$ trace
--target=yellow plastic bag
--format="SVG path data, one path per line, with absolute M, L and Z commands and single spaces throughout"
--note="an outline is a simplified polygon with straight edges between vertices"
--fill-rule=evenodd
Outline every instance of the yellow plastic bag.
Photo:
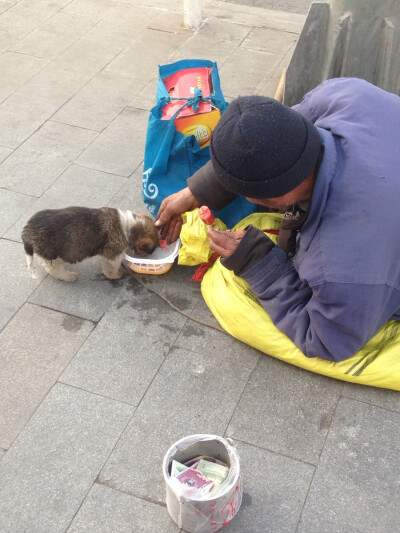
M 178 260 L 178 264 L 183 265 L 197 265 L 208 261 L 213 253 L 209 246 L 207 227 L 201 220 L 198 215 L 199 208 L 192 211 L 182 214 L 183 224 L 180 235 L 182 245 L 179 251 Z M 213 227 L 223 230 L 227 229 L 226 225 L 219 219 L 214 220 Z
M 201 287 L 203 296 L 208 306 L 222 327 L 234 337 L 269 355 L 310 371 L 345 381 L 396 390 L 400 390 L 400 321 L 389 321 L 381 329 L 362 349 L 349 359 L 336 363 L 317 358 L 307 358 L 294 344 L 289 338 L 276 327 L 251 290 L 247 282 L 222 266 L 218 259 L 204 276 Z M 281 215 L 259 213 L 251 215 L 236 225 L 234 229 L 243 229 L 250 223 L 261 229 L 280 227 Z

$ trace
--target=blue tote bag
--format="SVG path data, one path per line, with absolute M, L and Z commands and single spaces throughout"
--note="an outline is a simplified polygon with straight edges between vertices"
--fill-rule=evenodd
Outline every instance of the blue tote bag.
M 182 108 L 189 106 L 196 112 L 201 101 L 207 102 L 219 110 L 222 114 L 228 105 L 223 96 L 220 86 L 217 64 L 208 60 L 190 59 L 180 61 L 159 67 L 159 76 L 156 101 L 156 106 L 150 111 L 145 148 L 142 191 L 144 202 L 152 215 L 156 216 L 162 201 L 168 196 L 186 187 L 188 178 L 210 160 L 209 146 L 200 147 L 195 135 L 184 136 L 181 132 L 177 131 L 174 120 Z M 174 116 L 167 120 L 162 120 L 162 107 L 171 101 L 163 79 L 181 70 L 199 67 L 211 68 L 212 94 L 208 97 L 203 97 L 201 90 L 196 88 L 192 97 L 183 100 L 183 104 Z M 239 196 L 236 200 L 220 211 L 214 211 L 215 216 L 219 218 L 230 228 L 242 219 L 256 210 L 256 206 Z

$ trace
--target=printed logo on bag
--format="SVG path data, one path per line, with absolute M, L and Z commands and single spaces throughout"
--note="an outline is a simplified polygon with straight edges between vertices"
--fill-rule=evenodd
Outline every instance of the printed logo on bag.
M 145 196 L 149 199 L 153 199 L 157 197 L 158 195 L 158 186 L 153 183 L 148 183 L 148 182 L 152 168 L 149 168 L 149 169 L 143 172 L 143 192 Z M 152 212 L 155 210 L 155 206 L 148 206 L 149 211 Z M 153 210 L 150 209 L 153 208 Z
M 211 130 L 208 126 L 199 124 L 193 124 L 183 130 L 182 134 L 186 136 L 193 135 L 195 136 L 197 140 L 200 147 L 209 142 L 211 135 Z

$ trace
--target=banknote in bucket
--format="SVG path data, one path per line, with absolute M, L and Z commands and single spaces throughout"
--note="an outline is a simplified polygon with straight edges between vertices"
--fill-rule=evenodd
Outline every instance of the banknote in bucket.
M 206 477 L 212 480 L 214 483 L 213 489 L 221 484 L 227 477 L 229 472 L 229 468 L 213 462 L 203 459 L 202 459 L 197 463 L 196 469 L 200 472 Z
M 209 479 L 202 474 L 197 469 L 188 468 L 176 476 L 176 479 L 180 481 L 182 484 L 186 485 L 188 490 L 185 491 L 187 496 L 196 497 L 201 497 L 209 492 L 213 485 L 213 481 Z
M 223 466 L 228 467 L 227 464 L 213 457 L 204 455 L 202 456 L 198 456 L 189 460 L 184 463 L 184 465 L 190 467 L 195 468 L 200 460 L 203 459 L 210 462 L 218 464 Z
M 181 473 L 181 472 L 185 471 L 188 467 L 182 464 L 175 460 L 172 461 L 171 472 L 171 477 L 175 477 Z

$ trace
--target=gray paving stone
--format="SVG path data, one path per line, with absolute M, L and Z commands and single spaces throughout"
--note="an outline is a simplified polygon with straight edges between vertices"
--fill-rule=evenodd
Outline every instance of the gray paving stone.
M 252 50 L 244 48 L 237 48 L 220 69 L 221 77 L 223 81 L 223 91 L 225 96 L 236 97 L 246 95 L 257 94 L 263 83 L 266 76 L 274 72 L 281 59 L 280 55 L 256 50 Z
M 143 109 L 149 111 L 155 106 L 156 102 L 157 87 L 158 81 L 158 77 L 153 77 L 133 99 L 129 105 L 137 109 Z M 173 59 L 175 61 L 175 55 Z
M 266 78 L 263 82 L 258 94 L 262 95 L 263 96 L 267 96 L 272 98 L 274 97 L 280 81 L 281 73 L 278 76 L 278 73 L 276 72 Z M 284 66 L 281 70 L 283 71 Z
M 175 340 L 186 319 L 174 311 L 165 303 L 139 285 L 129 293 L 129 300 L 121 296 L 104 316 L 90 337 L 81 348 L 60 378 L 62 382 L 133 405 L 138 405 Z M 157 308 L 157 315 L 153 312 Z
M 203 352 L 215 354 L 216 359 L 227 357 L 234 364 L 247 369 L 253 370 L 258 362 L 260 356 L 260 352 L 227 334 L 197 323 L 192 321 L 188 321 L 182 330 L 175 344 L 183 348 L 187 348 L 193 351 L 203 353 Z M 204 302 L 201 296 L 196 306 L 191 315 L 207 323 L 221 327 L 215 319 Z M 194 284 L 195 289 L 199 290 L 199 283 Z
M 169 59 L 174 53 L 186 41 L 187 36 L 176 33 L 172 33 L 150 29 L 142 29 L 139 38 L 131 43 L 127 48 L 112 61 L 107 66 L 105 70 L 119 75 L 130 76 L 135 80 L 138 86 L 139 91 L 151 76 L 158 75 L 158 65 L 169 62 Z M 151 46 L 147 45 L 151 41 Z
M 145 140 L 148 120 L 148 112 L 127 107 L 116 118 L 83 153 L 77 160 L 78 164 L 87 167 L 124 176 L 129 176 L 138 166 L 143 160 Z
M 40 197 L 56 180 L 97 136 L 97 132 L 49 121 L 25 143 L 11 154 L 8 158 L 0 167 L 0 185 L 13 191 Z
M 44 58 L 53 58 L 57 56 L 79 38 L 91 29 L 97 22 L 94 18 L 60 12 L 54 16 L 15 45 L 11 47 L 12 51 Z
M 306 18 L 305 15 L 290 13 L 282 11 L 277 11 L 255 7 L 247 5 L 237 5 L 230 2 L 228 10 L 225 2 L 216 2 L 213 0 L 203 0 L 203 8 L 209 17 L 215 17 L 220 20 L 230 22 L 242 24 L 249 26 L 267 27 L 271 29 L 301 33 Z
M 78 273 L 79 278 L 76 282 L 70 283 L 57 280 L 50 276 L 47 277 L 40 286 L 32 295 L 28 300 L 32 303 L 85 319 L 97 322 L 99 321 L 119 292 L 123 284 L 123 280 L 107 280 L 101 272 L 101 263 L 99 257 L 95 257 L 78 264 L 66 266 L 69 269 Z
M 165 3 L 161 9 L 148 1 L 148 6 L 152 11 L 152 15 L 148 24 L 149 29 L 158 29 L 156 30 L 172 33 L 180 33 L 189 36 L 194 33 L 194 30 L 185 28 L 183 24 L 183 20 L 182 5 L 176 4 L 173 8 L 166 11 L 165 8 Z
M 39 95 L 33 95 L 29 88 L 25 85 L 4 102 L 0 106 L 0 144 L 10 148 L 16 148 L 44 123 L 57 109 L 61 103 L 57 105 Z
M 85 35 L 86 39 L 94 42 L 105 41 L 111 44 L 119 46 L 123 48 L 130 46 L 132 42 L 139 37 L 143 29 L 147 27 L 147 22 L 149 19 L 149 14 L 147 10 L 140 6 L 136 9 L 132 10 L 132 6 L 125 3 L 117 3 L 113 2 L 113 7 L 106 17 L 101 13 L 98 15 L 100 19 L 99 23 Z
M 271 97 L 274 97 L 280 81 L 283 72 L 288 66 L 294 50 L 295 46 L 289 49 L 289 50 L 284 56 L 273 72 L 267 74 L 259 88 L 259 94 Z
M 279 31 L 267 28 L 255 27 L 257 28 L 253 28 L 241 44 L 241 47 L 256 50 L 282 55 L 295 45 L 298 39 L 298 34 L 294 33 Z
M 32 2 L 31 0 L 21 0 L 21 1 L 11 3 L 11 7 L 2 13 L 0 20 L 1 23 L 5 23 L 11 26 L 20 26 L 31 30 L 38 26 L 54 15 L 71 1 L 69 0 L 44 0 Z
M 12 153 L 12 149 L 0 146 L 0 164 L 8 156 Z
M 237 514 L 230 524 L 223 529 L 228 533 L 241 533 L 245 532 L 258 533 L 286 533 L 295 531 L 312 478 L 314 471 L 314 467 L 240 442 L 234 442 L 240 458 L 241 471 L 244 489 L 242 505 Z
M 6 232 L 5 236 L 14 240 L 21 240 L 21 232 L 24 226 L 31 215 L 37 211 L 44 209 L 55 209 L 74 205 L 92 207 L 101 207 L 107 205 L 110 200 L 120 190 L 126 179 L 115 175 L 103 173 L 76 165 L 71 165 L 35 203 L 30 208 L 13 226 L 10 230 Z
M 0 462 L 1 460 L 5 454 L 6 452 L 6 450 L 0 449 Z
M 154 291 L 158 296 L 158 300 L 154 301 L 154 307 L 153 311 L 157 313 L 157 305 L 163 303 L 163 297 L 177 308 L 190 316 L 190 311 L 193 310 L 201 296 L 198 286 L 191 281 L 194 269 L 194 267 L 183 267 L 176 264 L 176 261 L 169 271 L 161 275 L 154 275 L 138 274 L 133 272 L 127 276 L 131 277 L 128 283 L 124 285 L 124 289 L 119 298 L 123 301 L 129 300 L 131 294 L 135 294 L 140 287 L 139 283 L 150 291 Z
M 16 4 L 18 0 L 0 0 L 0 14 L 2 13 L 11 7 L 15 4 Z
M 53 116 L 52 120 L 93 130 L 102 131 L 123 109 L 132 99 L 132 97 L 139 89 L 138 80 L 131 76 L 122 74 L 117 74 L 103 70 L 86 85 Z
M 33 197 L 13 192 L 6 189 L 0 189 L 0 237 L 18 220 L 35 201 Z
M 308 463 L 317 464 L 335 410 L 342 386 L 341 382 L 308 372 L 266 356 L 261 358 L 249 381 L 228 429 L 228 434 L 235 438 Z
M 63 98 L 59 104 L 55 104 L 51 101 L 37 94 L 33 94 L 27 84 L 3 102 L 0 106 L 0 144 L 10 148 L 16 148 L 44 123 L 58 108 L 68 97 Z
M 133 43 L 145 40 L 145 34 L 152 35 L 151 46 L 148 48 L 152 48 L 154 41 L 158 39 L 154 32 L 148 33 L 148 30 L 156 30 L 160 33 L 163 32 L 168 34 L 171 43 L 178 39 L 177 34 L 189 36 L 194 32 L 192 30 L 188 30 L 183 27 L 183 14 L 172 12 L 171 4 L 168 4 L 167 9 L 165 3 L 160 9 L 155 5 L 131 5 L 125 2 L 123 3 L 116 3 L 113 12 L 88 33 L 87 38 L 97 42 L 100 39 L 108 42 L 125 46 L 129 46 Z M 145 62 L 141 65 L 146 68 Z
M 197 286 L 200 293 L 200 297 L 198 302 L 194 310 L 192 311 L 191 316 L 198 319 L 202 320 L 214 326 L 221 328 L 220 324 L 218 322 L 208 307 L 201 295 L 201 284 L 196 282 L 196 286 Z M 255 364 L 251 364 L 252 368 L 256 365 Z
M 239 4 L 243 4 L 249 6 L 255 6 L 270 9 L 277 10 L 294 13 L 298 13 L 305 14 L 308 12 L 310 5 L 310 0 L 233 0 L 233 3 Z M 228 0 L 221 0 L 226 1 Z
M 126 178 L 125 183 L 117 193 L 110 201 L 108 206 L 124 210 L 130 210 L 134 212 L 143 212 L 148 213 L 148 210 L 143 202 L 141 189 L 142 185 L 142 165 L 140 165 L 131 178 Z
M 0 255 L 1 259 L 0 264 L 0 331 L 5 326 L 45 277 L 45 273 L 39 270 L 33 269 L 29 271 L 26 265 L 25 253 L 21 244 L 9 241 L 4 239 L 0 239 Z
M 128 0 L 129 4 L 136 7 L 141 7 L 146 6 L 144 7 L 150 8 L 149 7 L 157 10 L 160 9 L 165 9 L 166 4 L 166 0 Z M 183 6 L 180 6 L 177 2 L 177 4 L 171 7 L 171 11 L 179 13 L 183 13 Z
M 115 6 L 115 2 L 112 0 L 73 0 L 64 7 L 63 12 L 79 15 L 86 16 L 100 20 L 110 15 L 110 12 L 114 10 Z
M 0 145 L 12 148 L 16 148 L 31 135 L 86 83 L 104 67 L 116 54 L 120 52 L 122 48 L 112 45 L 106 46 L 102 43 L 93 43 L 84 39 L 79 39 L 52 62 L 0 105 Z
M 205 59 L 211 59 L 218 62 L 219 71 L 226 60 L 227 60 L 251 31 L 251 27 L 243 25 L 237 25 L 212 19 L 214 20 L 205 21 L 200 31 L 197 32 L 183 44 L 179 50 L 173 57 L 173 61 L 193 57 Z M 232 80 L 226 79 L 226 82 L 230 84 Z M 212 56 L 210 56 L 210 50 L 212 50 Z M 223 93 L 224 91 L 224 85 L 222 84 Z
M 125 533 L 130 533 L 134 531 L 138 533 L 152 533 L 156 532 L 169 533 L 176 533 L 180 530 L 169 517 L 165 507 L 148 502 L 99 484 L 95 483 L 66 533 L 108 533 L 112 532 Z
M 58 109 L 110 62 L 123 49 L 119 46 L 105 43 L 101 41 L 97 43 L 91 42 L 84 37 L 77 40 L 63 52 L 58 56 L 56 61 L 53 61 L 30 81 L 26 86 L 33 98 L 41 98 L 52 103 L 54 108 Z
M 400 511 L 398 503 L 398 492 L 400 472 L 399 460 L 400 448 L 400 414 L 352 400 L 342 398 L 339 403 L 305 506 L 298 531 L 302 533 L 347 531 L 369 533 L 398 530 Z
M 2 382 L 0 390 L 0 403 L 3 407 L 0 411 L 0 446 L 8 448 L 18 435 L 59 377 L 62 372 L 93 329 L 93 324 L 76 317 L 63 314 L 30 304 L 25 304 L 0 334 L 0 359 Z
M 223 434 L 234 411 L 249 375 L 250 370 L 232 364 L 228 357 L 220 357 L 204 352 L 195 353 L 186 348 L 180 349 L 173 348 L 160 369 L 118 444 L 106 464 L 99 477 L 100 482 L 139 497 L 149 498 L 153 501 L 163 502 L 165 498 L 165 489 L 161 469 L 163 457 L 170 446 L 177 440 L 187 435 L 200 433 Z
M 57 383 L 0 463 L 0 530 L 16 532 L 28 531 L 33 533 L 49 531 L 53 533 L 64 532 L 73 518 L 96 478 L 98 472 L 117 441 L 132 414 L 133 409 L 129 406 Z
M 8 24 L 1 22 L 1 16 L 0 19 L 0 52 L 4 52 L 24 37 L 29 33 L 29 29 L 17 26 L 10 27 Z M 0 2 L 0 14 L 2 11 L 2 2 Z
M 147 8 L 141 5 L 133 6 L 125 2 L 121 3 L 114 3 L 113 9 L 108 13 L 107 17 L 100 21 L 85 37 L 94 42 L 103 41 L 124 47 L 128 47 L 135 41 L 140 39 L 142 32 L 146 32 L 146 30 L 155 13 L 154 9 Z
M 95 43 L 85 37 L 79 39 L 62 53 L 57 59 L 57 64 L 69 72 L 74 73 L 85 74 L 86 81 L 88 81 L 101 70 L 118 54 L 122 51 L 122 47 L 110 44 L 106 42 L 102 41 Z
M 32 57 L 27 55 L 15 53 L 12 51 L 6 51 L 0 55 L 0 71 L 3 73 L 2 78 L 2 82 L 0 86 L 0 103 L 17 90 L 22 85 L 29 79 L 32 77 L 48 63 L 48 60 L 37 57 Z
M 46 99 L 58 109 L 62 105 L 68 100 L 112 60 L 122 50 L 121 46 L 107 45 L 102 42 L 94 43 L 83 38 L 79 39 L 58 56 L 56 61 L 53 61 L 29 82 L 28 89 L 35 98 L 41 97 Z
M 347 383 L 345 383 L 342 392 L 342 396 L 363 402 L 394 411 L 400 412 L 400 391 L 389 390 L 373 387 Z

